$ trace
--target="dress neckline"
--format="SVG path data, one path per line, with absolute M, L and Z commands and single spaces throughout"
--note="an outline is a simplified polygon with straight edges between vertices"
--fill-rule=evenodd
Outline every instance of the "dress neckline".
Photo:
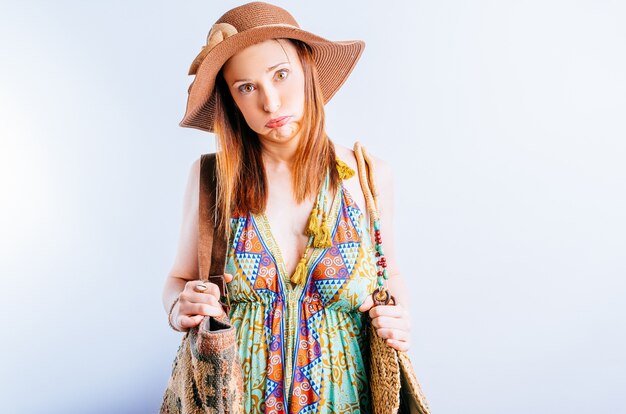
M 259 238 L 266 247 L 273 259 L 277 269 L 280 282 L 285 292 L 298 297 L 307 284 L 294 284 L 290 281 L 291 276 L 288 272 L 279 246 L 271 230 L 271 226 L 265 213 L 250 213 L 259 231 Z M 331 229 L 331 240 L 338 222 L 341 218 L 340 206 L 344 203 L 346 190 L 341 180 L 340 180 L 329 210 L 329 220 L 332 224 Z M 311 272 L 312 266 L 324 253 L 329 248 L 315 248 L 306 261 L 307 282 Z

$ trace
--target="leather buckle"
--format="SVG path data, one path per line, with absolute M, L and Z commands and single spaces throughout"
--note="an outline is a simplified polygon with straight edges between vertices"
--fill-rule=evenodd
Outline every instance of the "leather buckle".
M 220 293 L 220 297 L 219 301 L 223 309 L 227 315 L 229 315 L 230 309 L 230 302 L 228 294 L 228 290 L 227 285 L 223 276 L 224 275 L 209 275 L 208 281 L 217 285 L 219 289 Z

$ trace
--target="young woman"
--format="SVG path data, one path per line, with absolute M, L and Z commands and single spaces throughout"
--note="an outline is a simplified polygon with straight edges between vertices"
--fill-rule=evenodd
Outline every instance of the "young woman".
M 369 222 L 353 150 L 334 144 L 324 132 L 324 106 L 349 76 L 365 45 L 362 41 L 332 42 L 300 29 L 293 17 L 281 8 L 263 3 L 250 3 L 228 11 L 212 28 L 205 47 L 191 65 L 190 74 L 197 75 L 189 90 L 188 108 L 181 125 L 215 133 L 218 145 L 218 206 L 226 220 L 218 225 L 229 235 L 225 273 L 231 304 L 230 318 L 237 330 L 237 342 L 244 376 L 245 412 L 370 412 L 370 404 L 365 359 L 365 313 L 369 312 L 372 322 L 389 346 L 401 350 L 409 349 L 410 325 L 405 290 L 394 259 L 392 216 L 393 185 L 388 165 L 375 159 L 382 236 L 389 271 L 387 287 L 395 296 L 398 306 L 372 306 L 371 293 L 376 289 L 379 268 L 370 234 Z M 222 316 L 218 288 L 210 283 L 205 290 L 198 289 L 198 197 L 200 160 L 191 166 L 184 203 L 184 215 L 176 259 L 164 285 L 163 302 L 171 325 L 181 332 L 198 325 L 204 316 Z

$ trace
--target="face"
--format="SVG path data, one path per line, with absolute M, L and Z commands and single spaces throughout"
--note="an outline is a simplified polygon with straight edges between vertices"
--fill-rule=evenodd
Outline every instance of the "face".
M 289 141 L 299 136 L 304 109 L 304 75 L 301 63 L 296 50 L 290 41 L 280 39 L 273 39 L 249 47 L 239 52 L 228 60 L 223 68 L 224 78 L 235 103 L 243 115 L 249 127 L 263 139 L 278 143 Z

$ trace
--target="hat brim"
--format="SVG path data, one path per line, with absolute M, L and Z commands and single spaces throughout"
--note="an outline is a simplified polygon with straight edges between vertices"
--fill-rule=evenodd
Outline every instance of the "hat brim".
M 252 45 L 274 38 L 287 38 L 299 40 L 308 44 L 313 49 L 313 57 L 316 63 L 320 86 L 325 104 L 329 101 L 344 83 L 354 68 L 364 49 L 365 43 L 361 40 L 333 42 L 293 26 L 287 25 L 266 25 L 247 30 L 226 38 L 211 49 L 198 68 L 195 78 L 189 88 L 189 93 L 185 115 L 179 125 L 185 127 L 198 129 L 209 132 L 213 132 L 215 107 L 214 90 L 216 76 L 228 59 L 241 50 Z

